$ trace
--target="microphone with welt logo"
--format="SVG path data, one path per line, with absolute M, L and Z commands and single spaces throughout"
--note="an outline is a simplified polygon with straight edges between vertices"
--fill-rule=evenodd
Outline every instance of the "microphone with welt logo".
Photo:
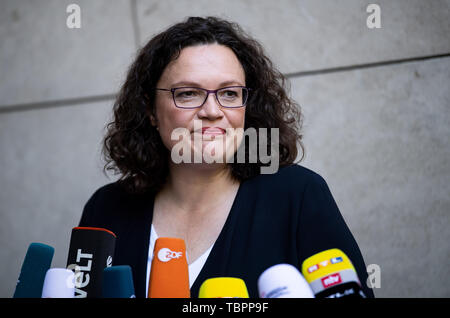
M 280 264 L 269 267 L 261 274 L 258 280 L 258 289 L 260 298 L 314 298 L 314 295 L 310 287 L 305 279 L 301 274 L 297 268 L 290 264 Z
M 103 270 L 103 298 L 136 298 L 135 293 L 132 272 L 130 265 L 120 265 L 108 267 Z
M 233 277 L 216 277 L 205 280 L 200 287 L 199 292 L 199 298 L 249 298 L 248 290 L 245 283 L 242 279 Z
M 161 237 L 156 240 L 152 259 L 148 291 L 148 298 L 190 298 L 189 274 L 186 253 L 186 247 L 183 239 L 177 238 Z
M 54 253 L 54 248 L 48 245 L 40 243 L 31 243 L 28 248 L 21 270 L 13 297 L 14 298 L 41 298 L 43 286 L 46 274 L 51 265 Z
M 116 236 L 113 232 L 103 228 L 85 227 L 76 227 L 72 229 L 69 252 L 67 262 L 67 268 L 73 270 L 75 274 L 75 298 L 102 298 L 102 285 L 103 271 L 105 267 L 112 266 L 114 252 L 115 248 Z
M 344 297 L 367 298 L 362 290 L 360 282 L 355 269 L 349 258 L 340 250 L 335 248 L 323 251 L 308 258 L 302 263 L 302 272 L 306 280 L 310 285 L 317 299 L 318 298 L 340 298 Z

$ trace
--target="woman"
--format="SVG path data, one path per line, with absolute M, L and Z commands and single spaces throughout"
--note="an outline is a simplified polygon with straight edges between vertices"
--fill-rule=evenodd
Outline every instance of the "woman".
M 260 44 L 248 36 L 235 24 L 216 18 L 192 18 L 171 27 L 153 38 L 140 51 L 128 74 L 114 107 L 114 121 L 109 124 L 104 146 L 107 168 L 121 174 L 120 180 L 100 188 L 87 202 L 79 226 L 105 227 L 118 236 L 114 263 L 131 265 L 137 297 L 146 297 L 154 242 L 157 237 L 180 237 L 186 242 L 192 297 L 197 297 L 200 285 L 208 278 L 222 276 L 243 278 L 251 297 L 258 297 L 257 279 L 266 268 L 279 263 L 290 263 L 300 268 L 303 260 L 314 254 L 330 248 L 339 248 L 353 261 L 361 282 L 365 283 L 367 276 L 363 259 L 355 240 L 346 225 L 324 180 L 314 172 L 293 163 L 303 148 L 300 135 L 301 115 L 298 105 L 286 95 L 284 77 L 271 65 Z M 372 291 L 363 284 L 365 294 L 373 296 Z M 270 167 L 280 168 L 267 173 Z

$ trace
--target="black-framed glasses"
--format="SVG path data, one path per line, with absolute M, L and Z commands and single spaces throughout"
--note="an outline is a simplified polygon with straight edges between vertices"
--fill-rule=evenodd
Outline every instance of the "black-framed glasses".
M 216 90 L 212 90 L 196 87 L 179 87 L 168 89 L 160 88 L 156 88 L 156 90 L 169 91 L 171 92 L 175 106 L 179 108 L 189 109 L 202 107 L 206 101 L 210 93 L 214 93 L 217 101 L 222 107 L 229 108 L 237 108 L 245 106 L 248 98 L 250 88 L 242 86 L 228 86 Z

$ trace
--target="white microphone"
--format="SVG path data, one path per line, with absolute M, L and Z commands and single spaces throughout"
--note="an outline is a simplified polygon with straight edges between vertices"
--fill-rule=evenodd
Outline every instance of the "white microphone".
M 74 298 L 75 292 L 75 275 L 73 271 L 63 268 L 50 268 L 46 273 L 42 291 L 42 298 Z
M 309 285 L 301 274 L 299 270 L 292 265 L 288 264 L 278 264 L 266 269 L 260 276 L 258 280 L 258 289 L 260 298 L 314 298 L 314 295 Z

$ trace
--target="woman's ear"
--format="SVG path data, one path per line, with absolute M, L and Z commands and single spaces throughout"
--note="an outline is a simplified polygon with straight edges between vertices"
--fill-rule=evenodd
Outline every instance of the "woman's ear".
M 150 122 L 152 126 L 156 126 L 156 119 L 152 114 L 148 114 L 150 121 Z
M 147 115 L 148 114 L 150 121 L 151 125 L 154 127 L 158 130 L 159 130 L 157 123 L 156 117 L 152 114 L 151 115 L 148 111 Z
M 155 116 L 148 111 L 147 114 L 150 120 L 151 125 L 157 129 L 155 130 L 159 130 L 157 118 L 156 120 L 156 116 Z
M 157 131 L 158 129 L 159 131 L 159 127 L 158 127 L 156 119 L 155 120 L 154 116 L 150 115 L 150 117 L 151 125 L 155 127 Z
M 156 127 L 157 130 L 159 130 L 157 123 L 157 120 L 155 115 L 153 114 L 152 113 L 150 109 L 147 109 L 147 116 L 149 117 L 151 125 L 154 127 Z M 148 95 L 146 94 L 144 94 L 148 102 L 150 99 Z

